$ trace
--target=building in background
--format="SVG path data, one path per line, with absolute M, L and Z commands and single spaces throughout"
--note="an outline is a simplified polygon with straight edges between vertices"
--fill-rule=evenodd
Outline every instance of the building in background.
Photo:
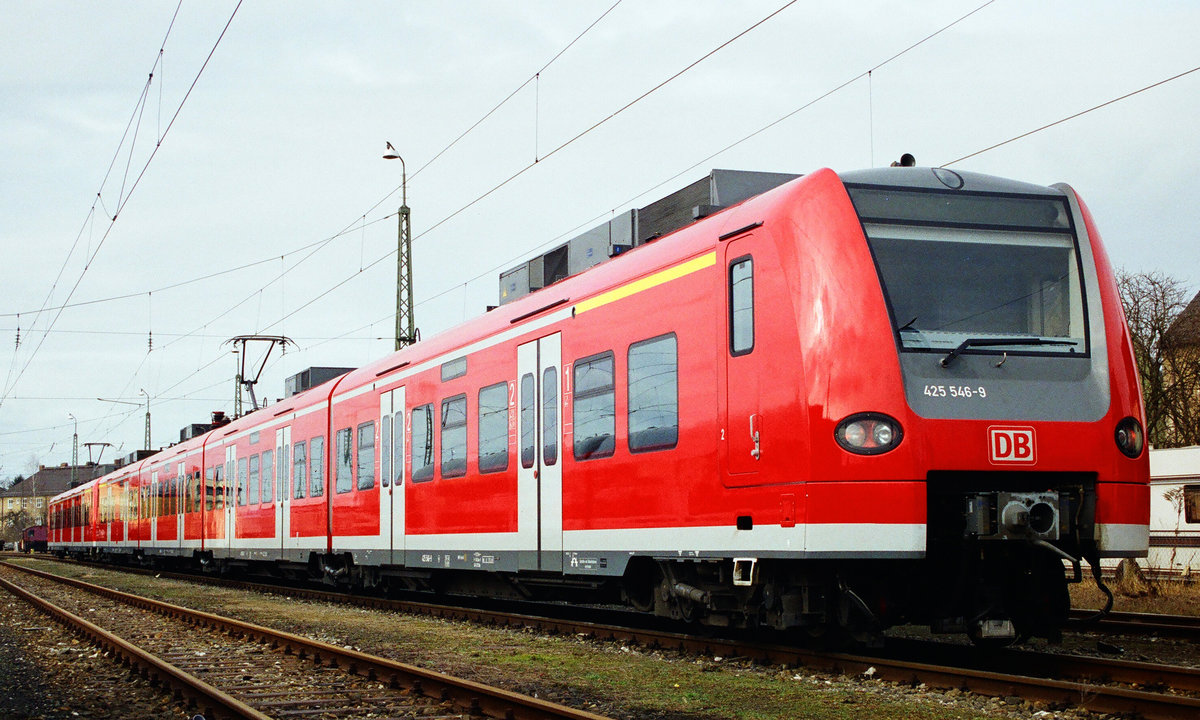
M 11 519 L 24 510 L 29 521 L 24 525 L 37 525 L 46 523 L 47 511 L 50 498 L 71 488 L 72 482 L 81 483 L 112 472 L 116 465 L 91 463 L 74 467 L 64 463 L 56 467 L 41 466 L 38 471 L 28 477 L 19 480 L 6 489 L 0 491 L 0 528 L 7 530 Z M 18 532 L 23 528 L 16 528 Z

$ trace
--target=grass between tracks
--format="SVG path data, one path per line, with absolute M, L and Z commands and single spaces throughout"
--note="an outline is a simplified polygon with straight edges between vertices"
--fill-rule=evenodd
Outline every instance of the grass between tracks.
M 1175 615 L 1200 616 L 1200 583 L 1175 580 L 1155 580 L 1136 579 L 1123 582 L 1108 583 L 1114 594 L 1114 611 L 1168 614 Z M 1090 578 L 1086 577 L 1082 583 L 1069 586 L 1073 608 L 1102 608 L 1106 598 Z
M 700 658 L 612 643 L 382 612 L 46 562 L 21 561 L 52 572 L 305 635 L 325 641 L 617 718 L 668 720 L 806 718 L 825 720 L 859 720 L 866 717 L 937 720 L 1030 716 L 1033 707 L 1005 706 L 998 700 L 971 697 L 955 691 L 931 692 L 867 678 L 845 678 L 782 667 L 764 667 L 742 660 L 708 657 Z

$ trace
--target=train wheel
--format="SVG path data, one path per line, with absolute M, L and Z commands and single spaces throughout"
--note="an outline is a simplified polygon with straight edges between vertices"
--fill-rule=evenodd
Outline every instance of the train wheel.
M 633 558 L 630 563 L 623 577 L 621 586 L 624 597 L 632 607 L 641 612 L 650 612 L 654 610 L 656 592 L 663 580 L 663 575 L 657 564 L 648 558 Z

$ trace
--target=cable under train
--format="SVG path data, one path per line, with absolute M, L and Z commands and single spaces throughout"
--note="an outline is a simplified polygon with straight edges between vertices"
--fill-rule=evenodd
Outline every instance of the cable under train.
M 1081 580 L 1080 561 L 1147 555 L 1149 476 L 1138 375 L 1113 273 L 1089 210 L 1069 185 L 1042 186 L 943 168 L 891 167 L 842 173 L 821 169 L 716 212 L 415 345 L 64 493 L 51 502 L 52 551 L 148 562 L 193 562 L 218 571 L 249 567 L 347 584 L 484 595 L 623 602 L 646 612 L 719 626 L 752 626 L 816 634 L 837 628 L 863 637 L 905 622 L 988 641 L 1057 634 L 1069 611 L 1068 582 Z

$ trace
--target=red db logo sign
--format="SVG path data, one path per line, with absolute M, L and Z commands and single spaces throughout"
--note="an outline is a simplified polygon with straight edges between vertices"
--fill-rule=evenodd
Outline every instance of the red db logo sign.
M 988 428 L 989 452 L 991 462 L 997 464 L 1012 464 L 1016 463 L 1031 464 L 1036 462 L 1035 445 L 1035 432 L 1033 427 L 1014 427 L 994 426 Z

